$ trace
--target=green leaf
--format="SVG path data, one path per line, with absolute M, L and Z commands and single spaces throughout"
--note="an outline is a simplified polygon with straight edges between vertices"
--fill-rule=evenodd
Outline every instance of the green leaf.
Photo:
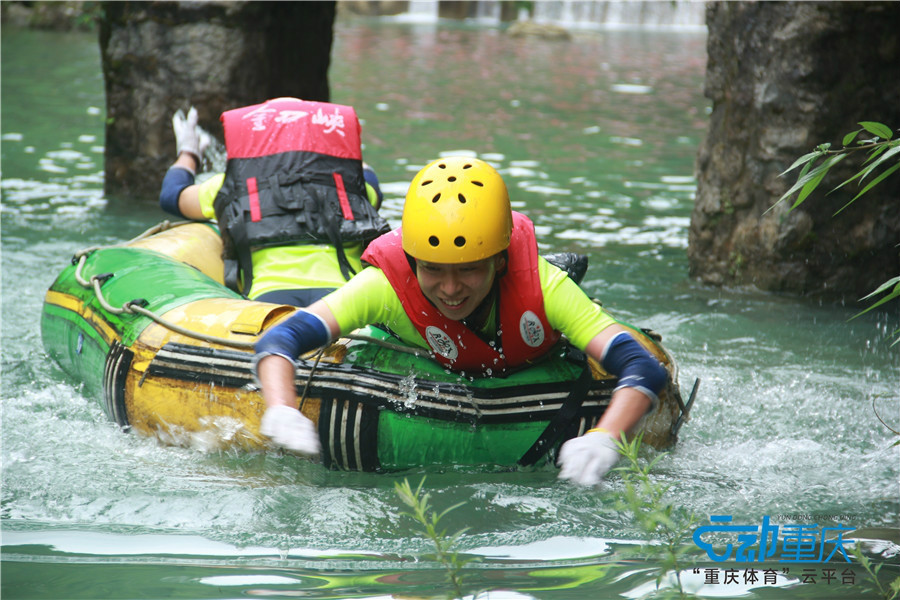
M 798 180 L 806 175 L 810 170 L 813 165 L 814 165 L 815 161 L 811 161 L 804 165 L 803 167 L 798 174 Z
M 465 502 L 460 502 L 446 509 L 439 514 L 436 519 L 436 522 L 455 509 L 465 505 Z
M 900 284 L 900 276 L 891 279 L 883 283 L 874 291 L 860 299 L 860 301 L 866 300 L 881 293 L 885 291 L 894 285 Z
M 841 212 L 856 200 L 889 176 L 900 168 L 900 162 L 899 162 L 885 171 L 875 179 L 872 181 L 852 199 L 834 214 L 835 216 Z
M 816 189 L 826 175 L 828 170 L 824 169 L 816 176 L 805 184 L 798 195 L 798 196 L 791 208 L 792 210 L 798 207 L 809 195 L 812 192 Z
M 860 132 L 864 130 L 860 129 L 845 135 L 842 141 L 842 145 L 846 147 L 847 145 L 851 143 Z
M 900 153 L 900 145 L 891 148 L 891 149 L 886 152 L 866 169 L 861 179 L 863 179 L 875 169 L 896 154 Z
M 819 150 L 816 150 L 805 155 L 799 158 L 786 170 L 779 175 L 783 176 L 796 168 L 802 164 L 807 163 L 812 163 L 817 158 L 823 155 L 825 153 Z
M 871 150 L 868 157 L 862 164 L 865 165 L 876 159 L 881 154 L 890 149 L 892 154 L 896 153 L 895 148 L 900 148 L 900 140 L 889 143 L 883 142 Z M 834 188 L 832 192 L 841 188 L 857 179 L 864 178 L 884 160 L 878 160 L 873 164 L 857 173 Z
M 875 159 L 882 153 L 890 147 L 892 146 L 887 143 L 883 142 L 875 147 L 869 151 L 869 155 L 863 164 L 867 164 Z
M 791 208 L 792 210 L 799 206 L 819 184 L 825 176 L 830 168 L 845 158 L 847 154 L 838 154 L 827 159 L 814 169 L 799 179 L 778 201 L 779 203 L 792 195 L 797 191 L 801 190 L 800 195 Z
M 811 173 L 805 174 L 799 177 L 792 187 L 775 202 L 766 212 L 770 211 L 775 206 L 791 196 L 797 191 L 801 189 L 812 177 L 816 175 L 816 171 L 821 167 L 816 167 L 818 168 Z
M 836 187 L 829 192 L 829 194 L 840 189 L 850 183 L 862 177 L 865 171 L 860 171 L 850 178 L 846 180 Z
M 900 297 L 900 282 L 898 282 L 891 293 L 882 298 L 861 312 L 851 317 L 851 320 L 856 318 L 876 308 L 881 305 L 894 299 Z M 880 292 L 883 291 L 894 282 L 900 280 L 900 278 L 895 278 L 890 281 L 885 283 L 877 290 L 863 299 L 867 299 Z
M 892 138 L 893 133 L 890 128 L 881 123 L 868 121 L 865 121 L 857 123 L 867 131 L 882 138 L 887 140 Z

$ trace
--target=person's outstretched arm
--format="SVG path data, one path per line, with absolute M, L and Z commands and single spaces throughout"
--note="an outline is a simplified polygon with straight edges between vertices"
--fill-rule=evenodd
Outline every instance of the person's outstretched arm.
M 596 485 L 615 464 L 619 457 L 616 441 L 623 438 L 658 401 L 658 395 L 665 387 L 668 376 L 667 372 L 657 359 L 634 339 L 626 329 L 619 325 L 610 325 L 593 338 L 585 349 L 587 354 L 600 362 L 606 371 L 618 377 L 618 386 L 614 391 L 608 407 L 595 427 L 579 437 L 567 441 L 560 449 L 558 461 L 561 467 L 559 477 L 584 485 Z
M 299 310 L 285 321 L 270 329 L 256 344 L 255 370 L 267 408 L 261 421 L 260 432 L 269 437 L 278 445 L 303 454 L 313 456 L 319 454 L 321 447 L 318 435 L 312 421 L 300 413 L 294 381 L 295 369 L 294 360 L 303 353 L 326 345 L 341 332 L 331 310 L 324 302 L 318 301 L 306 309 Z

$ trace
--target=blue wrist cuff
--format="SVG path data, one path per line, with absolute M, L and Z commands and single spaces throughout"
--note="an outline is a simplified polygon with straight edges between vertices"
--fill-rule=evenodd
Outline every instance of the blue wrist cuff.
M 168 169 L 162 183 L 159 199 L 159 205 L 164 211 L 177 217 L 184 218 L 184 215 L 180 211 L 178 202 L 181 192 L 187 187 L 195 183 L 194 174 L 182 167 L 174 166 Z
M 618 384 L 616 389 L 627 387 L 635 388 L 649 397 L 654 409 L 658 402 L 658 395 L 664 388 L 668 379 L 668 373 L 661 363 L 630 335 L 625 332 L 620 332 L 613 337 L 605 348 L 601 363 L 606 371 L 618 377 Z
M 256 343 L 255 350 L 258 360 L 262 355 L 275 354 L 293 359 L 310 350 L 326 345 L 331 339 L 330 331 L 324 320 L 316 314 L 303 310 L 298 310 L 294 315 L 271 329 Z

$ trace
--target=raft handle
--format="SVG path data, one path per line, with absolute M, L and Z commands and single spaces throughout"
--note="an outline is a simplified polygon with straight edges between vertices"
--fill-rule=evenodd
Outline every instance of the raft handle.
M 108 272 L 110 273 L 105 273 L 92 276 L 92 280 L 96 280 L 101 286 L 107 282 L 110 279 L 114 277 L 114 273 Z

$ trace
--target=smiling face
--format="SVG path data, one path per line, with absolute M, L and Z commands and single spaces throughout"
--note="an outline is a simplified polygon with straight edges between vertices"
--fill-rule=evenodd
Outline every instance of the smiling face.
M 434 263 L 420 260 L 416 260 L 416 274 L 421 291 L 440 311 L 447 318 L 457 321 L 467 318 L 481 303 L 491 290 L 497 271 L 503 268 L 505 260 L 502 256 L 496 256 L 474 262 L 454 264 Z

